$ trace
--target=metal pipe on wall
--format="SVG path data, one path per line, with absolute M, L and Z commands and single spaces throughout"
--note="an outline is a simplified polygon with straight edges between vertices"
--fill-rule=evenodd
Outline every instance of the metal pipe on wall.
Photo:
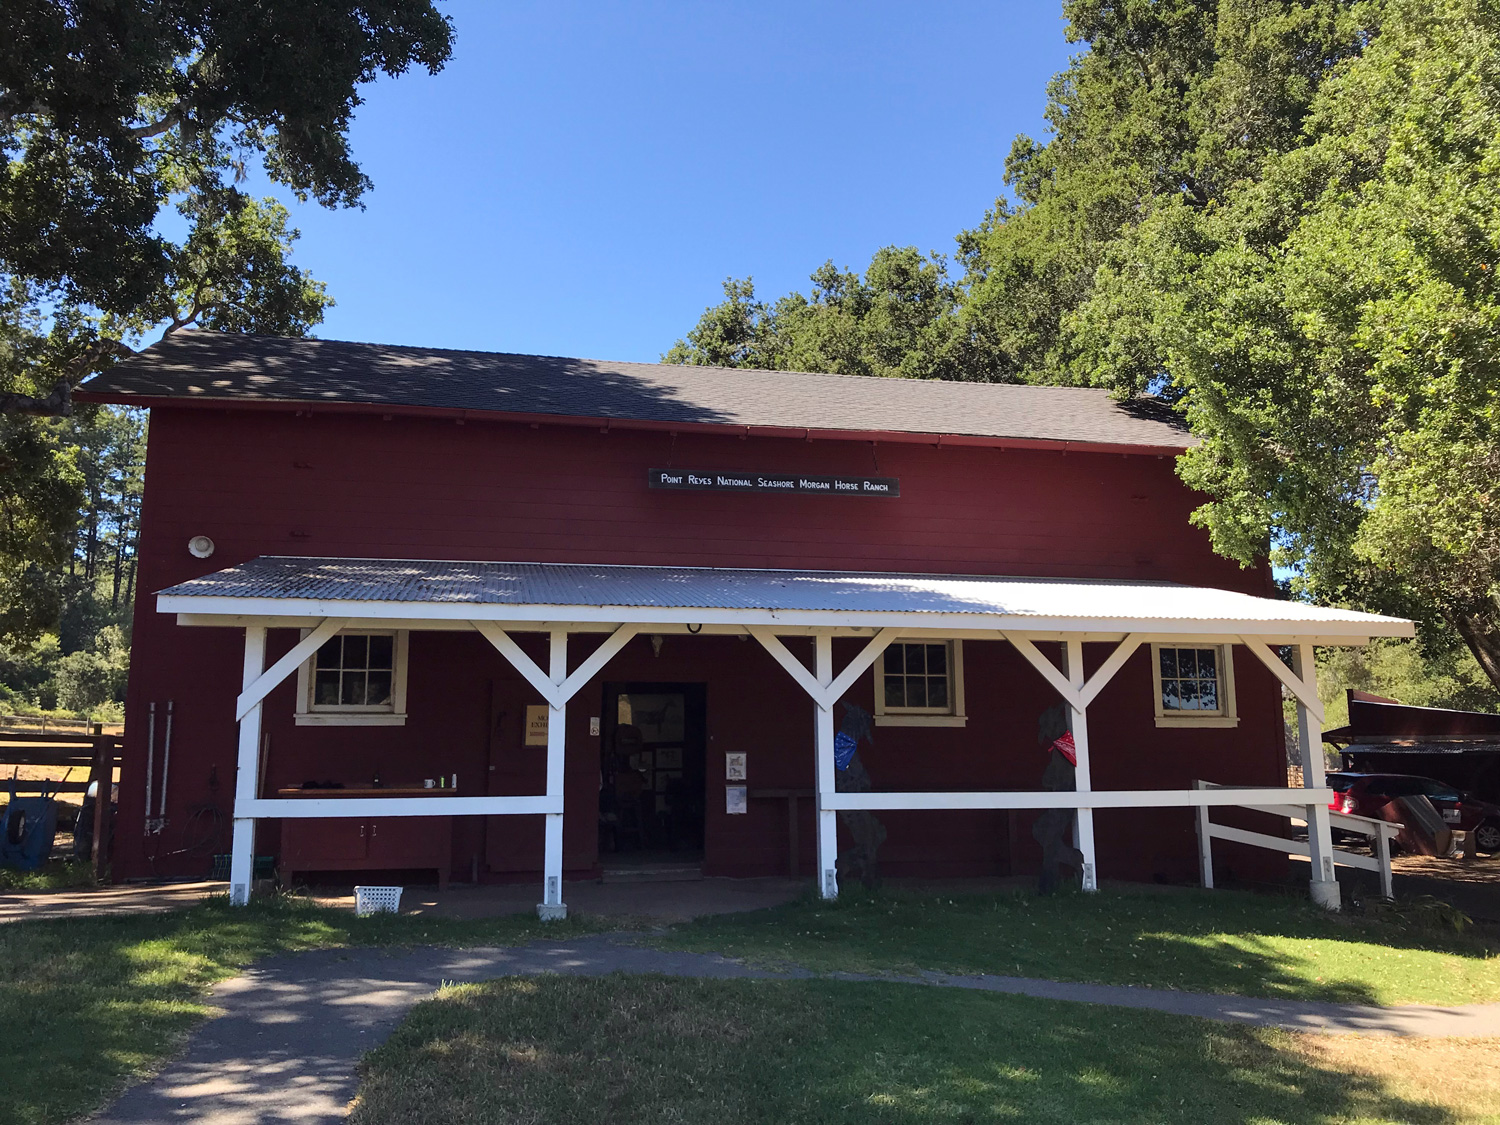
M 153 784 L 153 766 L 155 739 L 156 702 L 150 702 L 148 716 L 148 750 L 146 766 L 145 805 L 143 835 L 149 836 L 151 832 L 151 811 Z
M 166 723 L 164 737 L 163 762 L 161 772 L 161 787 L 157 813 L 159 832 L 165 819 L 165 804 L 166 800 L 172 736 L 174 701 L 168 700 L 166 707 Z

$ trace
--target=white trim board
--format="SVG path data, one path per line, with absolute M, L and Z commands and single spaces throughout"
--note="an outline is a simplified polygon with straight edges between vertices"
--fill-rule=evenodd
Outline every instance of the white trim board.
M 1297 803 L 1326 805 L 1334 797 L 1331 789 L 1248 788 L 1211 790 L 1071 791 L 927 792 L 884 793 L 830 793 L 822 798 L 822 808 L 836 810 L 911 810 L 1078 809 L 1225 806 L 1249 804 L 1287 804 L 1294 793 L 1303 799 Z
M 235 818 L 338 818 L 416 816 L 562 814 L 562 796 L 422 797 L 388 797 L 384 798 L 338 797 L 335 790 L 328 790 L 328 797 L 268 798 L 236 801 Z
M 184 627 L 227 628 L 261 627 L 270 629 L 313 628 L 322 618 L 233 614 L 176 613 L 176 624 Z M 962 629 L 958 635 L 970 640 L 1003 640 L 1012 635 L 1039 643 L 1078 640 L 1088 643 L 1120 643 L 1127 634 L 1123 632 L 1061 631 L 1033 631 L 1029 629 L 1000 629 L 987 627 Z M 470 620 L 425 619 L 409 616 L 393 618 L 349 618 L 348 628 L 374 630 L 397 629 L 428 632 L 460 632 L 474 628 Z M 519 621 L 501 617 L 493 622 L 508 633 L 546 633 L 555 627 L 565 627 L 571 634 L 613 633 L 618 621 Z M 642 623 L 639 632 L 678 636 L 749 636 L 748 627 L 743 624 L 660 622 Z M 1368 644 L 1369 635 L 1325 636 L 1318 634 L 1267 634 L 1258 638 L 1270 647 L 1303 642 L 1321 647 Z M 876 627 L 845 623 L 837 626 L 789 625 L 779 621 L 774 629 L 780 636 L 811 636 L 826 632 L 838 637 L 870 637 L 879 631 Z M 1231 634 L 1142 634 L 1142 642 L 1210 644 L 1242 644 L 1239 632 Z M 954 640 L 954 630 L 903 628 L 900 635 L 910 639 Z
M 960 613 L 889 610 L 792 610 L 630 606 L 585 606 L 347 601 L 158 594 L 157 612 L 214 616 L 392 621 L 397 620 L 531 622 L 553 628 L 585 623 L 642 626 L 680 624 L 785 627 L 848 627 L 940 630 L 951 636 L 999 629 L 1016 636 L 1054 633 L 1164 634 L 1181 637 L 1208 636 L 1317 638 L 1329 644 L 1358 644 L 1373 636 L 1413 637 L 1414 625 L 1409 621 L 1360 614 L 1352 620 L 1288 617 L 1276 619 L 1215 618 L 1211 619 L 1042 616 L 988 612 Z

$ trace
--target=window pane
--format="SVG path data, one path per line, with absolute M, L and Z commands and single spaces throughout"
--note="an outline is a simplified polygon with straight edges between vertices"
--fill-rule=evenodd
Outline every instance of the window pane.
M 926 669 L 925 657 L 926 646 L 918 644 L 906 645 L 906 674 L 921 673 Z
M 367 705 L 376 706 L 382 706 L 391 704 L 391 694 L 392 674 L 388 671 L 376 671 L 372 670 L 369 674 L 367 679 L 366 700 Z
M 1217 676 L 1216 665 L 1216 659 L 1217 653 L 1215 649 L 1197 649 L 1197 674 L 1200 679 L 1209 679 Z
M 889 646 L 884 655 L 885 661 L 885 668 L 887 673 L 896 674 L 903 672 L 905 667 L 904 658 L 906 646 L 898 643 Z
M 1163 711 L 1177 711 L 1182 709 L 1182 705 L 1178 690 L 1179 681 L 1164 678 L 1162 686 Z
M 923 707 L 928 706 L 926 685 L 927 681 L 919 677 L 909 677 L 906 682 L 907 706 L 914 707 Z
M 317 655 L 317 667 L 322 668 L 339 668 L 343 637 L 335 636 L 323 644 L 319 649 Z
M 1215 711 L 1220 709 L 1218 698 L 1217 680 L 1203 680 L 1197 682 L 1200 706 L 1201 710 Z
M 364 636 L 346 636 L 344 640 L 344 656 L 343 663 L 345 668 L 363 668 L 367 666 L 368 642 L 369 638 Z
M 388 669 L 393 668 L 393 636 L 386 635 L 368 637 L 368 666 L 372 669 Z
M 1198 680 L 1179 680 L 1177 683 L 1182 710 L 1199 710 L 1198 687 Z
M 361 671 L 345 671 L 342 676 L 342 687 L 340 699 L 341 706 L 362 706 L 365 702 L 365 673 Z
M 903 677 L 888 675 L 885 679 L 885 706 L 890 707 L 899 707 L 906 706 Z
M 927 680 L 927 689 L 928 705 L 932 707 L 948 707 L 948 687 L 946 679 L 934 677 Z
M 926 650 L 927 671 L 929 675 L 947 675 L 947 646 L 943 644 L 925 646 Z
M 1162 678 L 1175 678 L 1177 674 L 1176 649 L 1163 647 L 1159 653 Z
M 1177 675 L 1182 678 L 1191 678 L 1196 676 L 1196 650 L 1190 649 L 1177 649 L 1177 660 L 1178 666 Z M 348 659 L 346 654 L 346 664 Z
M 339 686 L 340 674 L 336 671 L 318 671 L 315 677 L 314 704 L 328 706 L 337 705 L 339 701 Z

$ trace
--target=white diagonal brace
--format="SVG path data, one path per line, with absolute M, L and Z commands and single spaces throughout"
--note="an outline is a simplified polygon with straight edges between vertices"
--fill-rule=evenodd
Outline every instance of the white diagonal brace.
M 860 676 L 870 667 L 880 655 L 899 635 L 898 629 L 887 628 L 880 631 L 860 652 L 833 681 L 826 691 L 826 697 L 830 706 L 838 701 Z
M 510 662 L 553 709 L 559 709 L 567 700 L 561 695 L 562 685 L 553 682 L 497 623 L 475 619 L 471 624 Z
M 1112 679 L 1145 640 L 1142 634 L 1127 635 L 1088 681 L 1076 687 L 1028 638 L 1005 633 L 1005 637 L 1048 681 L 1051 686 L 1076 710 L 1084 710 Z
M 1263 642 L 1253 637 L 1240 636 L 1240 640 L 1288 689 L 1307 709 L 1320 729 L 1325 717 L 1323 704 L 1317 693 L 1316 688 L 1294 673 L 1281 658 Z
M 236 703 L 236 719 L 241 720 L 277 686 L 342 628 L 347 624 L 348 618 L 326 618 L 304 638 L 239 694 Z
M 785 646 L 775 634 L 771 627 L 752 625 L 746 629 L 794 679 L 819 707 L 826 709 L 828 705 L 824 701 L 824 690 L 815 677 Z
M 1081 709 L 1083 705 L 1079 700 L 1079 693 L 1060 670 L 1025 637 L 1013 636 L 1007 633 L 1003 635 L 1070 705 L 1077 709 Z
M 1125 637 L 1104 662 L 1088 680 L 1079 691 L 1079 705 L 1086 708 L 1111 680 L 1143 642 L 1144 638 L 1141 634 L 1132 634 Z
M 830 709 L 879 656 L 900 634 L 896 628 L 886 628 L 877 633 L 839 675 L 824 685 L 784 645 L 769 626 L 751 626 L 747 629 L 788 672 L 821 709 Z
M 561 685 L 560 699 L 564 703 L 605 666 L 642 628 L 639 624 L 628 623 L 621 625 L 600 644 Z

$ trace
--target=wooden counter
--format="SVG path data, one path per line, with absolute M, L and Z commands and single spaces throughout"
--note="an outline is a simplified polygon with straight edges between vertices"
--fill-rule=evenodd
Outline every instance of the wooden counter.
M 394 817 L 283 818 L 280 867 L 283 886 L 291 886 L 297 871 L 337 871 L 427 869 L 436 871 L 440 890 L 447 889 L 452 849 L 452 818 L 445 816 Z M 459 790 L 405 786 L 332 789 L 282 788 L 275 793 L 280 798 L 430 797 L 459 795 Z

